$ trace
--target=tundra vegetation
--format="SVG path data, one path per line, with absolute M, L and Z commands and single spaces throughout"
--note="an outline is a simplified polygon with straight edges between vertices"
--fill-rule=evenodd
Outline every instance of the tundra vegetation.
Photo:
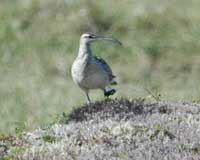
M 8 136 L 0 137 L 1 146 L 0 147 L 0 154 L 3 160 L 12 160 L 16 159 L 25 160 L 29 159 L 32 160 L 63 160 L 75 160 L 102 159 L 107 160 L 114 159 L 118 160 L 141 159 L 145 160 L 152 159 L 156 160 L 165 159 L 174 159 L 178 160 L 187 159 L 199 159 L 200 153 L 200 146 L 199 142 L 200 136 L 199 132 L 200 120 L 200 105 L 185 103 L 148 102 L 143 99 L 129 100 L 122 99 L 120 100 L 108 100 L 94 103 L 90 105 L 84 105 L 77 108 L 68 115 L 64 113 L 55 119 L 55 121 L 45 128 L 41 128 L 30 132 L 21 132 L 21 134 L 16 137 Z

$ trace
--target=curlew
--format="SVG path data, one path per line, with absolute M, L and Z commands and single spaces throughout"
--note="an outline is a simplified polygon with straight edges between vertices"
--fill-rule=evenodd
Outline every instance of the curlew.
M 104 92 L 104 96 L 107 97 L 114 94 L 117 91 L 114 89 L 108 89 L 108 86 L 118 84 L 115 80 L 115 74 L 114 76 L 110 67 L 106 62 L 104 59 L 94 56 L 91 47 L 91 43 L 98 40 L 104 40 L 111 41 L 113 42 L 121 45 L 121 42 L 116 39 L 108 37 L 97 36 L 97 35 L 90 33 L 86 33 L 82 35 L 80 39 L 80 43 L 78 55 L 73 63 L 71 73 L 72 71 L 72 77 L 75 83 L 85 92 L 87 99 L 87 103 L 91 103 L 91 101 L 89 95 L 89 91 L 92 89 L 100 89 Z

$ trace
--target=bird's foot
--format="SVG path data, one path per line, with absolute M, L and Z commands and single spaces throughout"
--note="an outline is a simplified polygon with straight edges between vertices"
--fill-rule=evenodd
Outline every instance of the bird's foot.
M 116 90 L 114 89 L 112 89 L 108 91 L 104 91 L 104 96 L 108 98 L 110 96 L 115 94 Z

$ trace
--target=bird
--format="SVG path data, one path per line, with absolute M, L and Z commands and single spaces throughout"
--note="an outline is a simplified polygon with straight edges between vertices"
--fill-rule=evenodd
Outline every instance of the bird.
M 116 91 L 115 89 L 111 89 L 107 90 L 110 85 L 116 85 L 117 83 L 115 79 L 116 78 L 107 62 L 103 59 L 94 55 L 93 54 L 91 47 L 92 42 L 103 40 L 110 41 L 117 44 L 122 45 L 122 43 L 118 40 L 114 38 L 101 36 L 98 36 L 93 33 L 88 32 L 81 35 L 78 54 L 72 65 L 71 70 L 72 77 L 74 82 L 85 92 L 87 103 L 90 104 L 91 100 L 89 96 L 89 91 L 93 89 L 99 89 L 103 91 L 105 97 L 109 97 L 109 96 L 114 94 Z

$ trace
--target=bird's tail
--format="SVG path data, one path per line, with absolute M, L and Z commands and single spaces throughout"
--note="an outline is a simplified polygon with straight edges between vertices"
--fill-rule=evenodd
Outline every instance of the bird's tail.
M 110 83 L 110 85 L 117 85 L 118 84 L 117 81 L 113 79 Z

